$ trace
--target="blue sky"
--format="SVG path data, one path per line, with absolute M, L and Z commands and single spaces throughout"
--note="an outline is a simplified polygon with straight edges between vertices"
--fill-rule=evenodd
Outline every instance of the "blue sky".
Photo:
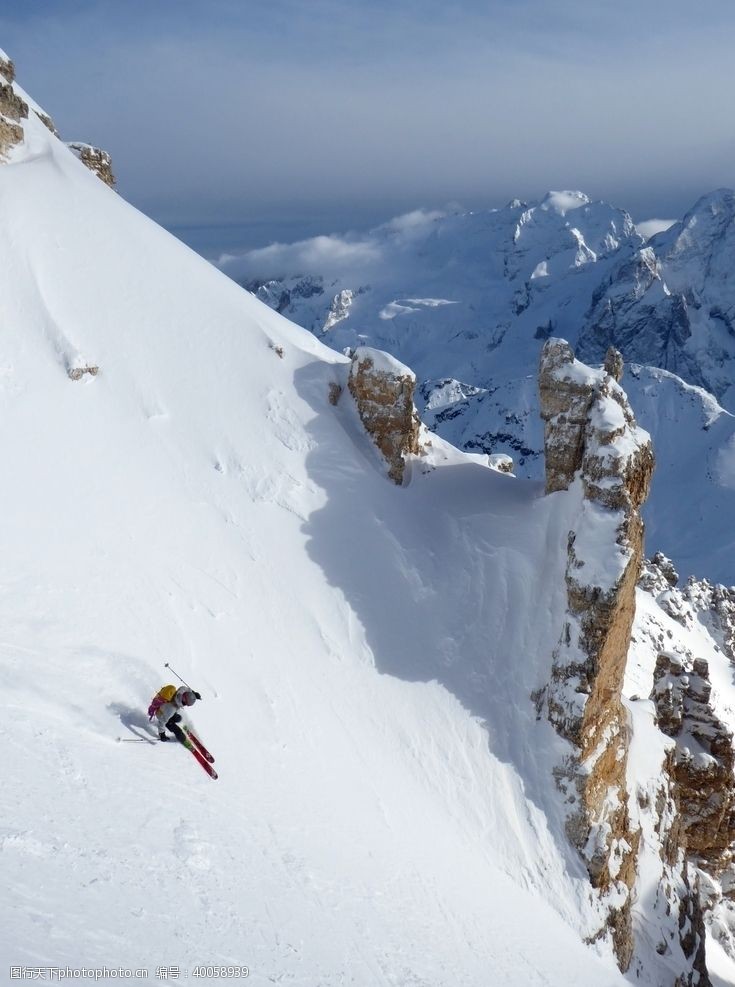
M 481 2 L 290 0 L 161 0 L 22 2 L 4 0 L 0 14 L 0 45 L 15 60 L 20 83 L 50 112 L 65 138 L 89 140 L 111 150 L 121 193 L 159 221 L 180 226 L 250 223 L 257 240 L 374 223 L 404 210 L 458 202 L 472 208 L 503 204 L 510 197 L 535 198 L 549 188 L 579 188 L 629 209 L 636 218 L 679 216 L 703 191 L 735 183 L 735 140 L 730 123 L 735 66 L 731 57 L 735 5 L 724 0 L 700 3 L 596 2 L 522 0 Z

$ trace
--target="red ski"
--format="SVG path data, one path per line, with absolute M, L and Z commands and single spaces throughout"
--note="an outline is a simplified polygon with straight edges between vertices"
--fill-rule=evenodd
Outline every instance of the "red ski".
M 196 746 L 189 741 L 186 747 L 209 775 L 213 779 L 217 779 L 219 775 Z
M 188 727 L 184 727 L 184 732 L 189 739 L 205 758 L 209 763 L 214 763 L 215 759 L 213 755 L 208 751 L 201 741 Z

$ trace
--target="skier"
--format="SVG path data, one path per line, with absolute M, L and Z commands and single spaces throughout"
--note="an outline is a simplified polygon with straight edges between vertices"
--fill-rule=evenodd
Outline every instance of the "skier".
M 190 743 L 179 724 L 183 720 L 179 710 L 183 707 L 192 707 L 196 700 L 201 700 L 201 694 L 187 687 L 183 686 L 177 689 L 173 686 L 165 686 L 161 688 L 148 709 L 150 719 L 156 718 L 158 728 L 159 738 L 163 743 L 171 738 L 165 733 L 167 728 L 181 744 L 189 749 Z

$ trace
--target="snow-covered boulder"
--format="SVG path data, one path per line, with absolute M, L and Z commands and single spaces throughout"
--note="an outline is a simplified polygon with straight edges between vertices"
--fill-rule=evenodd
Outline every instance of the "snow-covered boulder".
M 492 454 L 487 456 L 488 465 L 490 468 L 502 473 L 508 474 L 512 474 L 514 469 L 513 458 L 505 454 L 499 453 L 497 454 Z
M 361 421 L 387 462 L 389 476 L 397 484 L 403 483 L 406 454 L 418 454 L 420 421 L 413 402 L 416 378 L 410 369 L 388 354 L 368 347 L 362 347 L 353 352 L 348 381 L 348 387 L 355 401 Z

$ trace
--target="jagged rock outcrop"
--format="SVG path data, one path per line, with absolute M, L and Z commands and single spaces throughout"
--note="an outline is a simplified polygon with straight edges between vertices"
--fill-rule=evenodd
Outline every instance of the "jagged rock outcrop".
M 732 712 L 711 686 L 711 664 L 716 661 L 721 672 L 731 663 L 735 620 L 735 590 L 690 577 L 682 587 L 678 587 L 679 576 L 670 560 L 659 552 L 645 564 L 639 582 L 640 591 L 650 595 L 655 605 L 646 605 L 643 619 L 637 620 L 636 635 L 648 654 L 656 656 L 650 687 L 658 729 L 673 741 L 664 765 L 677 809 L 677 824 L 670 834 L 695 876 L 693 883 L 708 931 L 731 957 L 735 959 L 735 755 L 731 725 L 722 720 Z
M 242 282 L 243 287 L 254 294 L 264 303 L 280 313 L 292 317 L 294 310 L 310 299 L 315 301 L 317 311 L 309 320 L 308 328 L 315 332 L 321 331 L 323 320 L 320 304 L 325 292 L 323 278 L 316 276 L 297 277 L 282 280 L 264 279 L 259 278 L 249 279 Z
M 77 155 L 84 165 L 100 178 L 109 188 L 114 188 L 116 179 L 112 171 L 111 157 L 109 153 L 97 147 L 82 142 L 67 142 L 67 146 Z
M 735 665 L 735 586 L 727 587 L 720 584 L 713 584 L 709 580 L 689 578 L 681 594 L 695 612 L 699 620 L 705 624 L 731 662 Z
M 706 937 L 702 905 L 700 901 L 698 872 L 687 864 L 683 841 L 681 817 L 676 798 L 672 769 L 674 753 L 672 749 L 664 749 L 660 772 L 644 780 L 635 782 L 632 813 L 641 831 L 641 839 L 638 864 L 645 874 L 641 879 L 648 889 L 649 898 L 645 912 L 645 938 L 649 940 L 657 955 L 664 958 L 672 971 L 670 978 L 665 978 L 663 972 L 659 974 L 661 983 L 673 982 L 674 987 L 710 987 L 711 982 L 707 973 L 705 947 Z M 636 973 L 640 972 L 641 962 L 636 958 Z M 639 887 L 633 889 L 633 894 L 640 893 Z
M 15 73 L 12 61 L 0 55 L 0 76 L 4 81 L 0 81 L 0 160 L 4 159 L 11 148 L 23 140 L 24 132 L 20 121 L 28 117 L 28 105 L 16 92 L 13 86 L 13 82 Z
M 420 453 L 419 438 L 420 421 L 414 405 L 415 376 L 410 369 L 384 352 L 362 346 L 353 353 L 347 386 L 355 401 L 361 421 L 386 460 L 390 478 L 399 485 L 404 481 L 405 455 Z
M 687 649 L 674 652 L 662 649 L 667 639 L 661 634 L 652 695 L 655 704 L 659 728 L 676 741 L 673 771 L 682 816 L 686 849 L 698 867 L 717 877 L 735 861 L 735 752 L 732 732 L 717 713 L 712 693 L 708 662 Z M 691 577 L 682 589 L 677 588 L 678 574 L 670 561 L 660 552 L 644 565 L 640 586 L 652 595 L 663 612 L 688 632 L 703 625 L 732 662 L 735 643 L 735 587 L 729 588 Z
M 322 332 L 326 333 L 336 325 L 349 317 L 351 307 L 353 303 L 355 293 L 350 289 L 343 289 L 334 296 L 328 313 L 323 326 Z
M 677 741 L 673 767 L 673 775 L 686 838 L 686 848 L 699 866 L 717 875 L 732 861 L 735 847 L 735 753 L 733 749 L 733 735 L 717 716 L 710 702 L 712 690 L 707 662 L 698 658 L 688 659 L 676 654 L 660 653 L 655 668 L 653 699 L 655 703 L 659 728 Z
M 8 83 L 12 83 L 15 78 L 15 70 L 14 63 L 4 53 L 0 52 L 0 74 Z
M 575 482 L 580 483 L 581 507 L 575 527 L 569 532 L 566 577 L 568 609 L 559 644 L 554 654 L 552 679 L 548 691 L 548 714 L 557 731 L 574 745 L 574 751 L 556 777 L 570 804 L 568 834 L 585 858 L 592 883 L 603 891 L 614 890 L 615 903 L 610 909 L 609 926 L 621 968 L 627 968 L 633 951 L 629 891 L 635 879 L 635 859 L 640 834 L 630 826 L 625 775 L 628 749 L 628 723 L 620 697 L 635 610 L 635 591 L 643 556 L 643 524 L 639 512 L 648 492 L 654 465 L 649 436 L 637 426 L 626 397 L 616 380 L 604 370 L 592 370 L 575 359 L 571 348 L 564 340 L 550 339 L 542 350 L 539 385 L 545 432 L 547 493 L 567 489 Z M 620 356 L 611 354 L 608 361 L 621 373 Z

